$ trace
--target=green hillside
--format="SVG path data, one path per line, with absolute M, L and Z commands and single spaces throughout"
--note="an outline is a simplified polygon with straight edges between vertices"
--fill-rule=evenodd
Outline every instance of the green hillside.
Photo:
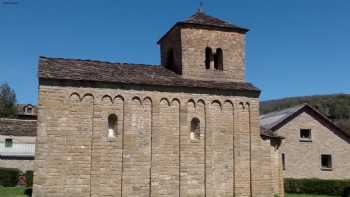
M 275 100 L 264 101 L 261 103 L 260 110 L 261 114 L 265 114 L 271 112 L 280 110 L 295 106 L 302 104 L 307 103 L 320 111 L 325 115 L 335 122 L 340 128 L 342 128 L 350 134 L 350 94 L 337 94 L 333 95 L 323 95 L 315 96 L 293 97 Z

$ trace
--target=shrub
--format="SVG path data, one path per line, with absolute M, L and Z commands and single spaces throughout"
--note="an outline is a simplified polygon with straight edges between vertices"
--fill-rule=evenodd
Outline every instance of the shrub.
M 33 183 L 33 171 L 26 171 L 24 175 L 26 177 L 27 185 L 25 186 L 29 187 L 32 187 Z
M 13 187 L 17 185 L 19 174 L 20 176 L 21 171 L 17 169 L 7 168 L 0 168 L 0 185 L 2 186 L 9 187 Z
M 286 178 L 288 179 L 284 179 L 285 191 L 288 193 L 296 193 L 315 194 L 319 194 L 337 196 L 341 196 L 343 193 L 345 189 L 350 187 L 350 180 L 333 180 L 311 179 L 294 179 Z

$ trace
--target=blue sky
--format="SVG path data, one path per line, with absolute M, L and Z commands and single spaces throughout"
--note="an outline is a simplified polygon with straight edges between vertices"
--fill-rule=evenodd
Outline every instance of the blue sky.
M 18 103 L 37 103 L 38 86 L 37 73 L 38 56 L 61 57 L 102 60 L 116 62 L 123 62 L 153 64 L 159 64 L 159 48 L 156 42 L 176 21 L 185 19 L 193 14 L 199 6 L 199 0 L 151 0 L 145 1 L 133 0 L 0 0 L 0 83 L 7 82 L 16 90 Z M 227 20 L 250 29 L 247 39 L 247 79 L 263 90 L 262 100 L 293 96 L 338 93 L 350 93 L 350 1 L 346 0 L 239 0 L 204 0 L 204 8 L 207 14 Z

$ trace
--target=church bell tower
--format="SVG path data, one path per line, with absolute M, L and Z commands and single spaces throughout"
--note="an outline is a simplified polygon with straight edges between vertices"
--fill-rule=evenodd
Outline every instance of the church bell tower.
M 181 75 L 185 78 L 201 80 L 220 81 L 224 81 L 245 82 L 245 35 L 249 30 L 232 24 L 217 18 L 209 16 L 200 9 L 192 16 L 185 21 L 177 22 L 158 42 L 161 52 L 161 65 Z

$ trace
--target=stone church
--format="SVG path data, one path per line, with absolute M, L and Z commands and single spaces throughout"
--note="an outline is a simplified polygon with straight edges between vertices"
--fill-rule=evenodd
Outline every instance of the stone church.
M 259 123 L 259 90 L 245 79 L 245 35 L 249 30 L 210 16 L 199 11 L 185 21 L 178 22 L 159 40 L 161 65 L 152 65 L 116 63 L 88 60 L 39 57 L 39 97 L 38 134 L 35 163 L 34 192 L 35 197 L 185 197 L 224 197 L 242 196 L 252 197 L 265 196 L 272 197 L 276 192 L 274 185 L 280 181 L 274 177 L 270 140 L 269 136 L 261 137 Z

